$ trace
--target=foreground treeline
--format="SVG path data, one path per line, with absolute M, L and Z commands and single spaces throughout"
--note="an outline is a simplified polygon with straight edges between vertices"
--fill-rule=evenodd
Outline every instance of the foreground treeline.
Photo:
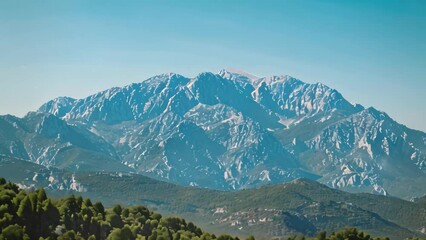
M 327 236 L 327 233 L 324 231 L 319 232 L 315 237 L 311 238 L 307 238 L 303 236 L 296 236 L 287 238 L 287 240 L 390 240 L 388 237 L 378 238 L 371 237 L 370 235 L 363 232 L 355 228 L 348 228 L 338 232 L 334 232 Z M 426 240 L 426 238 L 408 238 L 410 239 L 405 239 L 408 240 Z
M 323 231 L 319 232 L 314 238 L 307 238 L 303 236 L 296 236 L 287 238 L 287 240 L 389 240 L 389 238 L 374 238 L 367 234 L 354 228 L 348 228 L 338 232 L 333 232 L 328 237 L 325 231 Z
M 29 193 L 19 189 L 17 185 L 7 182 L 4 178 L 0 178 L 0 240 L 37 239 L 56 239 L 61 240 L 100 239 L 123 240 L 139 239 L 150 240 L 184 240 L 188 239 L 209 240 L 239 240 L 238 238 L 225 235 L 216 236 L 203 231 L 192 223 L 178 217 L 168 217 L 164 218 L 158 213 L 153 212 L 142 206 L 122 208 L 119 204 L 110 209 L 105 209 L 101 202 L 92 203 L 90 199 L 72 196 L 58 200 L 51 200 L 42 189 Z M 290 240 L 385 240 L 389 238 L 373 238 L 354 228 L 350 228 L 328 235 L 324 232 L 319 232 L 315 238 L 307 238 L 299 236 L 287 238 Z M 255 240 L 251 236 L 248 240 Z
M 177 217 L 170 217 L 164 218 L 158 213 L 153 212 L 142 206 L 124 208 L 118 205 L 110 209 L 105 209 L 101 202 L 92 203 L 90 199 L 71 196 L 67 198 L 55 201 L 47 197 L 45 191 L 42 189 L 29 193 L 19 189 L 17 185 L 0 178 L 0 226 L 1 230 L 0 240 L 5 239 L 13 240 L 22 239 L 70 239 L 118 239 L 177 240 L 193 239 L 208 240 L 212 239 L 225 240 L 239 240 L 227 235 L 216 236 L 203 231 L 192 223 Z

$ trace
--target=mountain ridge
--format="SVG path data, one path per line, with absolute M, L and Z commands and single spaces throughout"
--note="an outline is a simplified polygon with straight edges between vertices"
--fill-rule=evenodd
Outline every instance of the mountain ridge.
M 82 99 L 58 98 L 50 101 L 40 107 L 38 111 L 55 115 L 67 123 L 90 131 L 111 145 L 118 155 L 116 159 L 131 170 L 185 185 L 194 185 L 218 189 L 242 189 L 270 183 L 286 182 L 299 177 L 315 179 L 330 186 L 356 192 L 365 191 L 410 198 L 422 196 L 426 187 L 426 133 L 410 129 L 398 123 L 382 112 L 347 101 L 338 91 L 320 83 L 310 84 L 288 76 L 259 77 L 240 71 L 231 71 L 224 69 L 217 74 L 205 72 L 191 79 L 174 73 L 158 75 L 141 82 L 109 89 Z M 396 184 L 418 186 L 408 191 Z

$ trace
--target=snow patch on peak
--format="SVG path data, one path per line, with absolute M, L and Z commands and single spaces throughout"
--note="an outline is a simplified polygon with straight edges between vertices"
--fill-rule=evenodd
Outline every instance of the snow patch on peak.
M 291 82 L 303 84 L 306 84 L 300 80 L 299 80 L 288 75 L 281 75 L 279 76 L 275 76 L 267 77 L 259 79 L 259 83 L 264 82 L 269 85 L 272 84 L 276 83 Z
M 366 137 L 362 137 L 358 143 L 358 147 L 361 148 L 365 148 L 367 151 L 369 155 L 372 159 L 374 158 L 371 145 L 367 140 Z
M 259 180 L 264 181 L 271 181 L 270 176 L 270 172 L 268 170 L 264 170 L 260 173 L 260 177 Z
M 373 193 L 375 193 L 381 195 L 387 196 L 387 191 L 381 186 L 377 184 L 374 184 L 373 187 Z
M 219 73 L 219 74 L 221 77 L 229 79 L 234 80 L 241 77 L 244 77 L 252 81 L 259 79 L 261 78 L 257 76 L 252 74 L 238 69 L 230 68 L 225 68 L 227 69 L 222 69 Z
M 65 116 L 71 109 L 73 105 L 77 100 L 73 98 L 67 97 L 58 97 L 44 104 L 40 107 L 38 111 L 40 112 L 44 112 L 52 114 L 56 116 L 61 117 Z
M 231 180 L 233 179 L 232 172 L 231 173 L 230 169 L 226 169 L 224 173 L 224 178 L 226 181 Z

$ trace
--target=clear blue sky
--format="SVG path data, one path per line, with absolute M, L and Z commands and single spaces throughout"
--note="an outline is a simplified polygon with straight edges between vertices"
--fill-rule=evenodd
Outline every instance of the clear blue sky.
M 321 1 L 317 0 L 289 1 L 199 1 L 107 1 L 73 1 L 0 0 L 0 114 L 9 113 L 20 116 L 31 110 L 35 110 L 43 103 L 57 96 L 68 96 L 80 98 L 108 88 L 141 81 L 159 73 L 174 72 L 191 77 L 202 71 L 218 72 L 222 68 L 231 67 L 241 69 L 260 76 L 288 74 L 307 82 L 322 82 L 340 91 L 348 100 L 385 111 L 396 120 L 412 128 L 426 131 L 426 1 L 419 0 L 395 1 Z

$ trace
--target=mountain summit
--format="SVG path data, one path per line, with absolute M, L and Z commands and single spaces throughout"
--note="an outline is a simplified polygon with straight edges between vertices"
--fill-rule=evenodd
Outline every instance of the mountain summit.
M 52 100 L 40 107 L 38 111 L 46 116 L 55 115 L 54 126 L 80 133 L 92 143 L 100 143 L 99 147 L 90 147 L 90 154 L 98 156 L 104 156 L 130 170 L 181 184 L 220 189 L 243 189 L 271 183 L 285 182 L 301 177 L 314 179 L 333 187 L 357 192 L 362 191 L 393 195 L 408 198 L 426 194 L 426 134 L 406 127 L 396 122 L 386 114 L 375 109 L 351 104 L 338 91 L 320 83 L 310 84 L 289 76 L 258 77 L 235 69 L 223 69 L 218 74 L 202 73 L 192 79 L 176 74 L 163 74 L 120 88 L 114 88 L 80 99 L 62 97 Z M 37 161 L 42 153 L 35 152 L 23 138 L 25 130 L 32 136 L 43 134 L 26 125 L 31 114 L 23 119 L 13 119 L 2 117 L 0 124 L 9 127 L 0 129 L 0 135 L 12 138 L 0 148 L 1 154 Z M 59 161 L 57 155 L 45 155 L 41 164 L 57 166 L 57 162 L 66 161 L 65 168 L 75 168 L 66 158 Z M 55 135 L 49 134 L 43 137 L 51 139 L 49 151 L 55 151 Z M 68 141 L 78 149 L 86 149 L 75 142 Z
M 234 80 L 238 78 L 244 78 L 253 81 L 260 79 L 261 78 L 250 73 L 245 72 L 241 70 L 232 68 L 225 68 L 227 69 L 222 69 L 219 73 L 219 74 L 221 77 Z

